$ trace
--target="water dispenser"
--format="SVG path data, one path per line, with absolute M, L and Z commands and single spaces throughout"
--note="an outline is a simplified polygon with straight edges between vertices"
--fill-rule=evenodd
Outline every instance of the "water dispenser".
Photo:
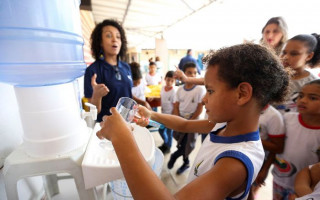
M 11 0 L 0 2 L 0 82 L 13 85 L 19 109 L 23 130 L 23 145 L 19 147 L 6 158 L 4 169 L 5 182 L 8 199 L 18 199 L 17 190 L 17 181 L 22 178 L 28 176 L 42 175 L 66 172 L 73 176 L 81 199 L 95 199 L 94 187 L 100 184 L 123 177 L 119 162 L 114 151 L 107 153 L 99 146 L 99 141 L 95 134 L 100 128 L 99 123 L 93 130 L 88 128 L 82 117 L 88 116 L 82 112 L 78 83 L 76 79 L 83 75 L 86 67 L 83 57 L 83 40 L 81 36 L 81 30 L 79 10 L 80 0 Z M 133 133 L 140 150 L 148 163 L 152 166 L 154 162 L 155 143 L 152 136 L 147 129 L 137 126 Z M 96 110 L 94 109 L 90 116 L 96 117 Z
M 76 0 L 52 0 L 48 1 L 36 0 L 23 1 L 19 0 L 11 0 L 0 2 L 0 82 L 8 83 L 14 86 L 24 133 L 23 137 L 27 153 L 32 156 L 54 156 L 71 151 L 83 145 L 87 139 L 88 131 L 85 122 L 81 117 L 81 108 L 79 92 L 77 92 L 78 84 L 75 79 L 83 75 L 86 67 L 83 57 L 83 40 L 81 34 L 81 28 L 79 10 L 80 1 Z

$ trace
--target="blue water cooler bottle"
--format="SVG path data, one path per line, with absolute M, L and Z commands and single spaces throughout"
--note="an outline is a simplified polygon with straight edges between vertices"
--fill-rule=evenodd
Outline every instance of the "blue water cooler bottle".
M 27 153 L 32 156 L 54 156 L 69 152 L 83 145 L 88 135 L 88 130 L 84 121 L 81 117 L 81 107 L 76 79 L 83 75 L 86 67 L 83 57 L 83 40 L 81 34 L 81 29 L 79 9 L 80 0 L 11 0 L 9 1 L 1 1 L 0 6 L 0 81 L 14 86 L 23 128 L 23 137 Z

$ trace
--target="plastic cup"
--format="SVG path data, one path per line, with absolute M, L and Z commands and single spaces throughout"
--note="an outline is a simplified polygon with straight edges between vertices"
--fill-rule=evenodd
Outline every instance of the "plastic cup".
M 117 111 L 118 111 L 123 118 L 124 118 L 127 123 L 131 123 L 134 118 L 135 115 L 138 109 L 138 105 L 137 102 L 130 98 L 126 97 L 121 97 L 118 102 L 116 106 Z
M 138 103 L 132 99 L 128 97 L 121 97 L 118 101 L 116 108 L 117 110 L 127 123 L 131 123 L 134 118 L 135 114 L 137 113 L 138 107 Z M 100 142 L 100 147 L 101 147 L 106 150 L 114 150 L 112 143 L 109 140 L 105 139 Z

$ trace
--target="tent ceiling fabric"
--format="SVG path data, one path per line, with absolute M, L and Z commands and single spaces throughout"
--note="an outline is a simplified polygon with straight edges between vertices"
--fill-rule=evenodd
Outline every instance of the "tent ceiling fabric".
M 100 23 L 105 19 L 115 19 L 121 23 L 126 32 L 128 43 L 128 47 L 138 47 L 145 46 L 146 43 L 154 42 L 154 37 L 160 38 L 164 32 L 175 25 L 213 3 L 216 0 L 196 0 L 198 1 L 190 0 L 107 0 L 91 0 L 93 17 L 96 23 Z

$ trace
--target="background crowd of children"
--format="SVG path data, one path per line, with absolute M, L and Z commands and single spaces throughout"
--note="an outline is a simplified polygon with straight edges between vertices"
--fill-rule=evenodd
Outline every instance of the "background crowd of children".
M 318 167 L 320 146 L 320 79 L 306 69 L 315 66 L 319 64 L 320 56 L 319 47 L 320 38 L 316 33 L 311 35 L 298 35 L 288 40 L 282 44 L 281 49 L 278 53 L 284 67 L 288 69 L 291 79 L 289 86 L 290 90 L 285 102 L 281 104 L 267 105 L 261 113 L 259 121 L 259 127 L 260 135 L 265 152 L 265 158 L 264 163 L 252 187 L 248 199 L 256 199 L 257 195 L 258 189 L 265 184 L 265 180 L 269 173 L 270 168 L 274 164 L 272 172 L 273 177 L 273 199 L 277 200 L 288 199 L 294 199 L 302 194 L 296 194 L 294 184 L 295 178 L 299 171 L 308 169 L 314 165 Z M 186 82 L 177 89 L 175 85 L 175 76 L 173 71 L 168 71 L 163 82 L 165 83 L 161 91 L 161 113 L 170 114 L 180 116 L 186 119 L 197 119 L 201 113 L 203 108 L 202 99 L 205 93 L 204 87 L 194 84 L 191 80 L 197 75 L 197 68 L 195 63 L 191 62 L 187 62 L 181 68 L 184 74 L 188 79 L 182 79 Z M 158 130 L 164 142 L 159 148 L 164 153 L 169 153 L 172 143 L 173 136 L 177 141 L 177 150 L 171 154 L 167 167 L 171 169 L 178 157 L 183 156 L 183 164 L 177 171 L 178 176 L 190 167 L 188 156 L 194 148 L 197 133 L 191 134 L 186 134 L 165 127 Z M 141 93 L 146 92 L 145 85 L 150 85 L 161 84 L 161 75 L 156 73 L 156 63 L 150 61 L 149 71 L 144 81 L 139 71 L 140 88 L 145 88 L 138 91 Z M 311 190 L 316 190 L 320 188 L 315 187 L 320 178 L 320 174 L 316 183 L 310 179 Z M 131 68 L 133 75 L 138 68 L 133 62 Z M 140 97 L 138 92 L 135 85 L 133 89 L 133 94 Z M 297 181 L 296 185 L 301 185 L 301 181 Z M 266 29 L 270 28 L 267 24 Z M 132 79 L 135 81 L 134 74 Z M 145 100 L 144 95 L 142 100 Z
M 190 173 L 191 180 L 198 178 L 176 194 L 184 198 L 188 189 L 199 192 L 194 194 L 204 197 L 236 197 L 242 199 L 257 199 L 258 189 L 263 185 L 272 165 L 273 187 L 273 200 L 312 199 L 320 199 L 320 94 L 320 79 L 308 69 L 320 65 L 320 36 L 316 34 L 301 34 L 287 40 L 287 27 L 282 17 L 273 17 L 263 26 L 261 44 L 277 54 L 278 58 L 256 45 L 241 45 L 223 49 L 209 56 L 207 72 L 205 78 L 197 78 L 197 64 L 193 62 L 186 62 L 175 71 L 168 71 L 163 77 L 156 62 L 150 61 L 148 71 L 143 77 L 139 63 L 130 63 L 131 71 L 126 63 L 119 61 L 124 35 L 122 28 L 112 21 L 104 21 L 97 31 L 96 37 L 106 34 L 106 41 L 94 48 L 96 62 L 87 69 L 85 79 L 85 94 L 89 101 L 97 105 L 99 112 L 98 121 L 102 121 L 103 115 L 109 114 L 110 104 L 106 107 L 99 105 L 107 102 L 102 98 L 120 87 L 116 83 L 128 85 L 131 91 L 123 91 L 124 95 L 134 98 L 138 103 L 144 106 L 140 110 L 147 118 L 151 118 L 164 124 L 158 131 L 165 142 L 158 148 L 164 153 L 169 153 L 172 145 L 172 138 L 177 139 L 177 150 L 171 154 L 167 167 L 171 169 L 178 157 L 183 156 L 183 163 L 176 172 L 180 174 L 190 167 L 189 155 L 194 148 L 197 133 L 207 132 L 213 129 L 213 124 L 227 122 L 220 128 L 210 133 L 201 148 L 202 154 L 198 154 L 193 168 L 195 173 Z M 141 192 L 139 184 L 132 184 L 137 180 L 158 183 L 159 188 L 150 185 L 150 195 L 169 195 L 150 172 L 144 172 L 151 177 L 138 176 L 132 178 L 135 167 L 145 167 L 141 159 L 118 154 L 119 159 L 129 186 L 136 197 L 147 195 Z M 120 127 L 121 121 L 115 110 L 112 115 L 104 119 L 113 123 L 102 122 L 102 130 L 96 134 L 100 137 L 130 137 L 130 135 L 116 130 L 116 125 Z M 221 147 L 225 152 L 212 163 L 205 163 L 206 171 L 197 170 L 204 160 L 208 152 L 217 153 L 220 143 L 232 143 L 232 154 L 225 149 L 228 145 Z M 150 85 L 162 85 L 159 97 L 145 98 Z M 242 160 L 242 165 L 235 161 L 243 159 L 243 155 L 238 158 L 239 148 L 253 161 L 254 167 Z M 207 188 L 211 183 L 213 187 L 219 188 L 220 192 L 204 194 L 199 188 Z M 205 103 L 209 119 L 197 120 L 203 108 Z M 125 153 L 129 149 L 114 142 L 115 149 Z M 259 132 L 253 129 L 256 118 L 259 114 Z M 230 173 L 239 172 L 233 183 Z M 183 83 L 177 89 L 175 77 Z M 130 160 L 137 165 L 127 166 L 126 160 Z M 161 104 L 162 115 L 158 114 L 157 109 Z M 137 122 L 141 125 L 146 125 L 142 118 Z M 219 184 L 223 182 L 229 187 L 222 188 Z M 263 158 L 260 146 L 263 146 L 265 157 Z M 226 163 L 234 163 L 233 170 Z M 225 168 L 230 172 L 220 174 Z M 215 180 L 205 178 L 215 175 Z M 279 57 L 283 65 L 278 65 Z M 130 77 L 134 84 L 130 87 Z M 250 145 L 245 149 L 240 145 Z M 194 182 L 202 186 L 196 188 Z M 250 153 L 250 148 L 257 151 Z M 107 48 L 112 44 L 113 50 Z M 204 88 L 202 84 L 206 84 L 206 93 Z M 237 158 L 229 160 L 224 157 Z M 101 54 L 101 44 L 104 49 Z M 283 69 L 287 70 L 286 76 Z M 288 87 L 288 95 L 285 96 Z M 122 128 L 124 132 L 129 130 Z
M 278 53 L 283 65 L 289 72 L 291 78 L 289 86 L 290 90 L 285 102 L 281 104 L 267 105 L 261 113 L 259 121 L 259 127 L 260 135 L 265 152 L 265 158 L 264 163 L 255 181 L 252 186 L 248 199 L 257 199 L 258 189 L 265 184 L 265 180 L 269 173 L 270 168 L 274 164 L 272 172 L 273 178 L 273 199 L 277 200 L 288 199 L 294 199 L 300 196 L 306 195 L 306 192 L 295 192 L 301 188 L 302 181 L 296 181 L 296 188 L 295 185 L 295 178 L 299 171 L 314 170 L 319 166 L 320 136 L 320 81 L 317 76 L 308 71 L 307 68 L 318 66 L 320 59 L 320 38 L 318 34 L 305 35 L 295 36 L 283 43 Z M 201 99 L 204 95 L 204 88 L 195 85 L 192 81 L 187 81 L 176 90 L 173 85 L 174 81 L 173 71 L 169 71 L 165 77 L 165 85 L 161 94 L 162 113 L 177 115 L 187 119 L 197 119 L 202 111 L 202 104 Z M 158 130 L 165 143 L 159 147 L 164 153 L 169 153 L 172 142 L 172 135 L 177 141 L 177 150 L 171 154 L 167 167 L 171 169 L 178 157 L 183 156 L 183 165 L 177 170 L 177 174 L 183 173 L 189 166 L 189 161 L 188 156 L 194 147 L 197 134 L 185 134 L 167 128 Z M 320 175 L 308 172 L 303 173 L 309 175 L 308 181 L 310 193 L 314 190 L 316 194 L 320 195 L 318 183 L 320 179 Z M 194 63 L 188 62 L 181 68 L 187 78 L 196 77 L 197 69 Z M 170 96 L 166 95 L 164 91 L 170 91 Z M 267 23 L 266 29 L 270 28 Z

